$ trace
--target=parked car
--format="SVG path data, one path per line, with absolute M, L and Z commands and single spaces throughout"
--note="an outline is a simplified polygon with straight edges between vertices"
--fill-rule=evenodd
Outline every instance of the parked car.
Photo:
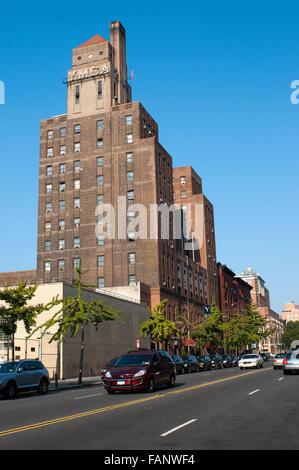
M 261 356 L 262 357 L 264 362 L 269 361 L 269 354 L 267 353 L 262 353 Z
M 103 368 L 101 370 L 100 375 L 103 380 L 104 378 L 104 377 L 108 369 L 114 365 L 118 358 L 118 357 L 111 359 L 107 365 Z
M 232 360 L 232 367 L 237 367 L 238 365 L 238 361 L 239 361 L 238 357 L 234 356 L 231 356 Z
M 273 369 L 282 369 L 283 367 L 283 361 L 286 356 L 285 354 L 281 353 L 277 354 L 276 354 L 273 359 Z
M 108 393 L 111 394 L 120 391 L 145 390 L 149 392 L 153 392 L 157 386 L 166 385 L 172 388 L 175 384 L 176 376 L 175 363 L 167 351 L 136 350 L 128 353 L 119 357 L 113 366 L 109 367 L 104 378 L 104 386 Z
M 245 354 L 239 362 L 239 365 L 240 369 L 249 368 L 259 368 L 263 367 L 263 361 L 262 357 L 258 354 Z
M 187 373 L 194 372 L 198 372 L 199 370 L 199 363 L 195 355 L 187 355 L 185 358 L 184 368 L 184 372 Z
M 223 364 L 223 365 L 225 368 L 232 367 L 233 362 L 231 356 L 227 355 L 223 355 L 222 357 L 223 361 L 222 360 Z
M 287 352 L 284 359 L 283 360 L 283 371 L 284 375 L 288 375 L 294 372 L 299 372 L 299 350 Z
M 178 355 L 173 355 L 172 358 L 175 364 L 176 372 L 177 374 L 181 374 L 184 373 L 184 360 Z
M 199 367 L 200 370 L 211 370 L 212 366 L 211 364 L 211 360 L 209 356 L 207 355 L 203 355 L 198 357 Z
M 220 369 L 220 368 L 223 369 L 224 367 L 222 360 L 222 356 L 221 356 L 218 354 L 213 354 L 215 355 L 210 355 L 211 363 L 212 368 L 217 369 L 217 368 Z
M 44 366 L 39 360 L 21 360 L 13 362 L 5 362 L 0 364 L 0 393 L 3 394 L 9 398 L 15 398 L 18 393 L 23 391 L 36 390 L 41 394 L 46 394 L 50 383 L 48 370 Z

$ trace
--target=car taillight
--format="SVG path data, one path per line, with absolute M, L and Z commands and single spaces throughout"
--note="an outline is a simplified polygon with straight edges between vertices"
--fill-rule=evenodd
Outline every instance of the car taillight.
M 288 360 L 286 359 L 284 359 L 283 362 L 284 365 L 288 364 Z
M 277 360 L 273 360 L 273 362 L 277 362 Z

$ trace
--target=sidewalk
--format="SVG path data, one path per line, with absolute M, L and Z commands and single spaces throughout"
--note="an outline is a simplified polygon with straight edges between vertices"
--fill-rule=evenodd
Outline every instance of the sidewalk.
M 96 376 L 94 377 L 83 377 L 82 380 L 82 385 L 78 384 L 78 378 L 74 378 L 61 380 L 58 380 L 58 388 L 56 388 L 55 384 L 55 380 L 51 380 L 49 387 L 49 391 L 54 390 L 60 390 L 74 388 L 82 388 L 90 386 L 104 385 L 101 377 L 100 376 Z

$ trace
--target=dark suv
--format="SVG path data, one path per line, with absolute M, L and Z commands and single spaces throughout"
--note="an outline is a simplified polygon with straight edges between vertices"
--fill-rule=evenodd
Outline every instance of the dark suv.
M 111 394 L 118 391 L 145 390 L 149 392 L 154 392 L 155 388 L 164 385 L 171 387 L 175 386 L 176 375 L 174 362 L 170 355 L 165 351 L 138 350 L 129 352 L 125 355 L 120 356 L 114 365 L 108 369 L 104 377 L 104 386 L 108 393 Z
M 217 368 L 220 369 L 220 368 L 223 369 L 224 367 L 222 357 L 218 354 L 213 354 L 215 355 L 210 355 L 211 363 L 212 368 L 217 369 Z
M 201 355 L 203 356 L 199 356 L 198 359 L 200 370 L 211 370 L 212 366 L 211 364 L 211 360 L 209 356 L 207 355 Z
M 21 360 L 14 362 L 6 362 L 0 364 L 0 393 L 5 395 L 9 398 L 14 398 L 19 391 L 36 390 L 41 394 L 44 394 L 48 392 L 49 380 L 49 374 L 47 370 L 41 362 L 37 360 Z

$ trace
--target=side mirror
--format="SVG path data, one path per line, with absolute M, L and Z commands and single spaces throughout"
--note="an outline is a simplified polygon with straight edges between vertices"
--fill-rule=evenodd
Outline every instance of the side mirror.
M 23 368 L 20 368 L 16 371 L 19 373 L 23 372 Z

